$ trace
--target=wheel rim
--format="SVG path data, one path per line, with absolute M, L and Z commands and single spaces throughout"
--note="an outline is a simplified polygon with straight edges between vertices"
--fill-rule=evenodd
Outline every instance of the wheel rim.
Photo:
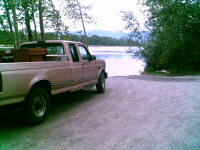
M 36 117 L 37 116 L 38 117 L 42 117 L 44 114 L 46 110 L 46 106 L 47 108 L 46 104 L 45 97 L 41 95 L 37 96 L 36 95 L 33 106 L 33 111 Z

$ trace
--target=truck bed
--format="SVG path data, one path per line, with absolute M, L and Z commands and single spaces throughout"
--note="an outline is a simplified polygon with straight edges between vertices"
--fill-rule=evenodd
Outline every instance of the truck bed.
M 5 71 L 11 71 L 20 70 L 35 69 L 45 68 L 54 67 L 59 67 L 66 66 L 66 64 L 70 65 L 70 62 L 68 61 L 61 61 L 63 62 L 57 61 L 46 61 L 42 62 L 25 62 L 9 63 L 0 63 L 0 72 Z

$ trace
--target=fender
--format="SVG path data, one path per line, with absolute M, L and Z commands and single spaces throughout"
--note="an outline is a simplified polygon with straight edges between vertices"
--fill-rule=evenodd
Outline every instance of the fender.
M 33 80 L 33 83 L 32 81 L 29 87 L 29 89 L 25 97 L 26 97 L 25 100 L 27 98 L 31 91 L 34 87 L 40 86 L 46 89 L 51 96 L 52 83 L 51 85 L 51 83 L 48 79 L 45 78 L 38 80 Z

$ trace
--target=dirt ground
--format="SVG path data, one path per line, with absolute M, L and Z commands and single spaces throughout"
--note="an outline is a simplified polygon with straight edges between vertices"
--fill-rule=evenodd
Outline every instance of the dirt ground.
M 142 75 L 141 76 L 111 77 L 107 80 L 107 91 L 103 94 L 96 94 L 94 89 L 87 91 L 80 91 L 73 93 L 69 93 L 63 94 L 53 97 L 52 108 L 48 119 L 43 123 L 37 126 L 28 126 L 24 125 L 22 114 L 18 109 L 4 110 L 0 110 L 0 150 L 200 150 L 200 76 L 168 77 L 161 77 Z

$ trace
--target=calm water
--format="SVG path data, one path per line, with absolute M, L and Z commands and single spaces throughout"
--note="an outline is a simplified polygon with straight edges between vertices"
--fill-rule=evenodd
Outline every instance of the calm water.
M 103 47 L 105 46 L 99 47 L 94 47 L 90 46 L 89 48 L 90 52 L 98 58 L 103 59 L 106 61 L 106 71 L 108 72 L 109 76 L 120 76 L 135 75 L 139 75 L 144 71 L 145 63 L 141 60 L 135 57 L 131 54 L 126 52 L 128 49 L 128 47 Z M 138 50 L 137 46 L 132 49 L 137 50 Z

